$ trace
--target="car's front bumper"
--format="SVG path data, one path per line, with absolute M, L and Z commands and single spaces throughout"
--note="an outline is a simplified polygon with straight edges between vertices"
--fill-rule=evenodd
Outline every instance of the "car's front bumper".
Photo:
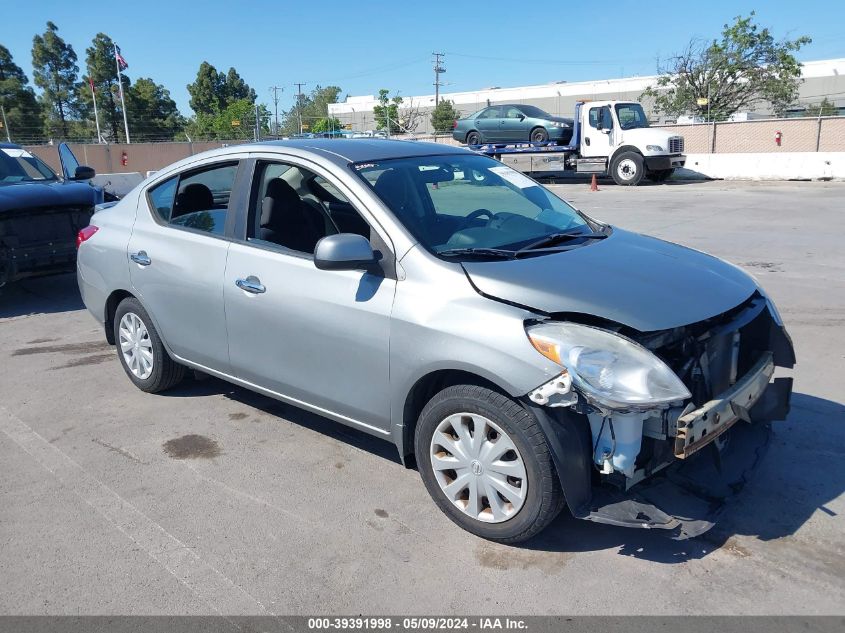
M 686 156 L 681 154 L 676 155 L 670 155 L 648 156 L 644 157 L 646 168 L 650 171 L 660 171 L 684 167 L 686 160 Z

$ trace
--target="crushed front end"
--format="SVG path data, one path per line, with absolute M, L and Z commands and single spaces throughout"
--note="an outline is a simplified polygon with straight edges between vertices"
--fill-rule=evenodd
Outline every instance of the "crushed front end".
M 602 402 L 588 389 L 579 389 L 577 372 L 566 372 L 528 394 L 529 405 L 544 422 L 547 434 L 555 436 L 551 441 L 568 504 L 575 517 L 617 525 L 671 530 L 677 539 L 698 536 L 712 527 L 726 500 L 740 489 L 761 457 L 768 442 L 771 421 L 784 419 L 788 413 L 793 379 L 774 376 L 776 367 L 792 368 L 796 363 L 792 343 L 773 304 L 760 292 L 755 292 L 746 302 L 722 315 L 691 325 L 642 334 L 620 327 L 615 332 L 652 353 L 682 381 L 687 397 L 655 406 Z M 590 476 L 578 475 L 576 464 L 589 463 Z M 623 380 L 643 379 L 632 373 Z

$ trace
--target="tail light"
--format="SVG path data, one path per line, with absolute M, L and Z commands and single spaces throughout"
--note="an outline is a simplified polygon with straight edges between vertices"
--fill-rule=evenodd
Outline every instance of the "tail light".
M 453 130 L 457 128 L 458 122 L 457 120 L 453 120 L 452 128 Z
M 89 239 L 99 230 L 97 226 L 91 225 L 83 228 L 78 232 L 76 239 L 76 248 L 78 249 L 82 243 Z

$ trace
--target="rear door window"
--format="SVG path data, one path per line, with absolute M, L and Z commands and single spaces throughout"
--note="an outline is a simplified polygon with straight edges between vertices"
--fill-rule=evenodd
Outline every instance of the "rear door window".
M 225 163 L 187 172 L 169 179 L 150 190 L 149 197 L 153 209 L 162 221 L 171 225 L 217 235 L 224 235 L 230 200 L 238 163 Z

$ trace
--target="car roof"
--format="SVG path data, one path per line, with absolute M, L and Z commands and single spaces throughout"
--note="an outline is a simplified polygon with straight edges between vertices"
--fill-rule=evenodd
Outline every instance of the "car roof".
M 311 139 L 295 139 L 280 141 L 269 141 L 242 146 L 238 149 L 260 149 L 266 151 L 276 148 L 283 150 L 288 148 L 319 154 L 336 162 L 340 159 L 346 162 L 378 161 L 396 158 L 471 153 L 466 149 L 442 143 L 434 143 L 386 139 L 363 138 L 345 139 L 315 138 Z
M 0 142 L 0 149 L 22 149 L 22 146 L 14 143 L 2 142 Z

